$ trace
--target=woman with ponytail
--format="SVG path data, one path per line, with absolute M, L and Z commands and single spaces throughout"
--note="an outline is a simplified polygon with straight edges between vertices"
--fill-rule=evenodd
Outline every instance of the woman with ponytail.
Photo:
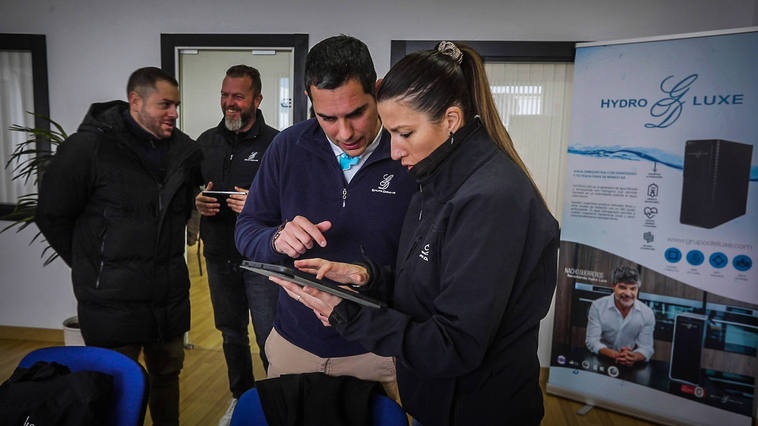
M 537 353 L 539 323 L 548 311 L 556 280 L 558 225 L 545 204 L 497 114 L 480 55 L 466 45 L 441 42 L 437 49 L 410 54 L 392 67 L 377 91 L 378 109 L 385 129 L 391 134 L 391 155 L 407 167 L 420 186 L 406 213 L 394 271 L 370 261 L 371 253 L 362 261 L 352 265 L 320 259 L 297 260 L 295 267 L 343 283 L 389 302 L 386 309 L 367 308 L 308 287 L 302 288 L 282 280 L 274 280 L 317 313 L 324 323 L 378 355 L 396 357 L 400 397 L 406 410 L 422 425 L 539 424 L 543 414 Z

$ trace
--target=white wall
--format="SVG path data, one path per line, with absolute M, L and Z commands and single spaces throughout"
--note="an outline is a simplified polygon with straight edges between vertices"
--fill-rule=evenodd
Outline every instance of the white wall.
M 160 33 L 308 33 L 311 44 L 339 32 L 355 36 L 366 42 L 372 52 L 379 76 L 389 69 L 391 39 L 427 39 L 596 41 L 711 30 L 758 25 L 758 0 L 635 0 L 550 0 L 531 2 L 512 0 L 476 0 L 472 1 L 434 0 L 326 0 L 232 1 L 165 0 L 156 5 L 152 1 L 36 0 L 16 1 L 0 0 L 0 32 L 44 34 L 47 40 L 51 116 L 71 132 L 75 130 L 91 102 L 124 98 L 126 80 L 131 71 L 141 66 L 160 65 Z M 38 263 L 39 246 L 26 247 L 28 239 L 7 233 L 0 235 L 0 263 L 3 273 L 0 279 L 0 325 L 59 328 L 62 318 L 75 310 L 69 283 L 68 269 L 61 261 L 44 269 Z M 542 342 L 549 341 L 550 330 L 543 326 Z M 547 345 L 540 349 L 542 359 L 546 361 Z
M 76 305 L 71 284 L 70 269 L 62 260 L 58 259 L 43 269 L 40 255 L 45 245 L 38 242 L 28 245 L 37 231 L 36 226 L 31 226 L 18 233 L 13 230 L 0 234 L 0 267 L 2 271 L 0 278 L 0 325 L 9 326 L 48 328 L 62 328 L 62 321 L 67 318 L 76 314 Z M 0 222 L 0 226 L 5 226 L 6 222 Z

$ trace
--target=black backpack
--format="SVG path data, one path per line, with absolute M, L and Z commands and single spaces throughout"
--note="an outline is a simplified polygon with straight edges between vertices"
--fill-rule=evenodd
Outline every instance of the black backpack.
M 18 367 L 7 381 L 0 385 L 0 424 L 18 426 L 60 426 L 101 425 L 106 423 L 108 411 L 112 405 L 113 376 L 107 374 L 91 371 L 80 371 L 72 373 L 68 367 L 54 362 L 39 361 L 28 368 Z

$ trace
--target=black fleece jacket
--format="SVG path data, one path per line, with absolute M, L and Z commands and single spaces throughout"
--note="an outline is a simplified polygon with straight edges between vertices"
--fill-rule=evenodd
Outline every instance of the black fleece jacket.
M 215 127 L 204 132 L 197 140 L 203 152 L 202 173 L 204 183 L 213 182 L 213 190 L 226 191 L 234 191 L 234 186 L 249 189 L 257 172 L 264 153 L 279 130 L 266 125 L 261 111 L 257 110 L 256 121 L 251 129 L 242 133 L 235 133 L 226 129 L 223 120 Z M 214 261 L 227 261 L 238 265 L 242 257 L 235 246 L 234 233 L 237 215 L 222 202 L 220 210 L 215 216 L 202 216 L 200 230 L 201 236 L 205 245 L 204 252 L 205 257 Z

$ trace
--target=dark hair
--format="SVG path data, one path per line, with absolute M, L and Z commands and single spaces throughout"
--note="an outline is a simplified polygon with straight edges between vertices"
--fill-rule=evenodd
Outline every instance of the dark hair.
M 480 118 L 484 128 L 498 147 L 515 162 L 530 180 L 538 194 L 540 193 L 527 168 L 516 151 L 512 141 L 500 118 L 493 99 L 481 57 L 474 49 L 462 43 L 455 43 L 463 56 L 459 59 L 435 49 L 411 53 L 395 64 L 383 79 L 377 93 L 377 102 L 393 99 L 405 103 L 417 111 L 427 114 L 434 123 L 442 119 L 448 107 L 457 106 L 462 109 L 465 122 L 469 123 L 477 114 Z
M 226 77 L 237 78 L 249 77 L 252 82 L 252 88 L 254 96 L 256 96 L 261 93 L 262 83 L 261 84 L 260 72 L 255 68 L 245 65 L 239 64 L 241 65 L 235 65 L 229 68 L 226 72 Z
M 176 87 L 180 86 L 175 78 L 159 68 L 155 67 L 143 67 L 133 72 L 128 79 L 127 88 L 127 97 L 133 90 L 140 94 L 144 98 L 149 90 L 154 90 L 157 82 L 160 81 L 165 81 Z
M 612 285 L 616 285 L 618 283 L 624 283 L 641 285 L 640 277 L 639 276 L 639 272 L 636 268 L 626 265 L 621 265 L 616 268 L 613 272 L 611 277 Z
M 345 35 L 340 35 L 325 39 L 313 46 L 307 55 L 305 67 L 305 88 L 310 97 L 311 86 L 321 89 L 333 90 L 341 86 L 349 80 L 355 78 L 360 82 L 365 93 L 375 95 L 376 72 L 368 48 L 361 40 Z

